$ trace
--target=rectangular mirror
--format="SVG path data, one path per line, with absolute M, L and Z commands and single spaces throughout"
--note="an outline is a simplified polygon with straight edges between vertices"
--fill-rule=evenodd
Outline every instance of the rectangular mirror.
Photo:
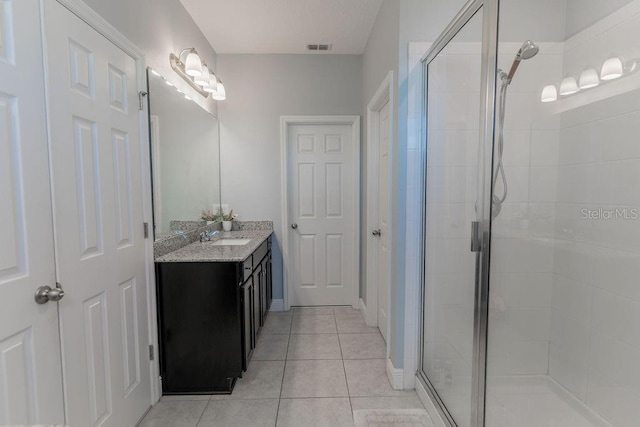
M 197 228 L 206 224 L 201 218 L 203 210 L 216 212 L 220 204 L 220 160 L 219 121 L 151 68 L 147 69 L 149 112 L 149 123 L 152 165 L 154 236 L 156 241 Z

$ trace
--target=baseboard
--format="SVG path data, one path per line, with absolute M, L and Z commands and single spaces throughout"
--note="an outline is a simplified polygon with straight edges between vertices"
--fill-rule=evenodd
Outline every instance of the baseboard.
M 284 311 L 284 300 L 282 299 L 273 299 L 271 304 L 270 311 L 276 312 L 280 311 Z
M 368 318 L 367 317 L 366 305 L 363 299 L 361 297 L 359 300 L 359 308 L 362 314 L 364 319 Z
M 434 403 L 429 396 L 421 381 L 416 377 L 415 382 L 415 389 L 417 394 L 424 406 L 427 411 L 433 422 L 434 427 L 447 427 L 448 423 L 445 423 Z
M 386 369 L 388 378 L 391 384 L 393 389 L 400 390 L 404 389 L 404 373 L 403 369 L 398 369 L 394 367 L 392 362 L 390 358 L 387 361 Z

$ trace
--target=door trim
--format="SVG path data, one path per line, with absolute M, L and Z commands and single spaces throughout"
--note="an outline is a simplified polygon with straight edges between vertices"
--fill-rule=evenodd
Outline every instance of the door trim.
M 90 7 L 83 0 L 55 0 L 132 58 L 136 64 L 137 91 L 147 91 L 146 78 L 146 62 L 143 51 L 134 44 L 112 25 Z M 146 103 L 143 103 L 143 109 L 138 111 L 139 131 L 141 158 L 142 190 L 143 194 L 143 217 L 145 222 L 152 224 L 151 170 L 149 149 L 149 136 Z M 149 238 L 144 241 L 145 249 L 146 287 L 147 293 L 149 335 L 147 338 L 148 344 L 142 343 L 141 349 L 145 349 L 149 345 L 153 345 L 153 349 L 158 349 L 158 340 L 156 318 L 156 312 L 155 277 L 153 251 L 153 240 Z M 159 359 L 156 354 L 153 361 L 149 362 L 151 386 L 151 400 L 148 404 L 153 405 L 160 399 L 161 391 L 159 377 Z M 53 0 L 40 0 L 41 20 L 44 36 L 44 2 Z M 50 83 L 47 69 L 45 66 L 45 88 L 50 87 Z M 53 179 L 51 179 L 51 191 L 53 195 Z M 50 118 L 47 110 L 47 119 L 50 124 Z M 62 355 L 64 361 L 64 351 Z M 66 388 L 64 392 L 66 398 Z
M 378 326 L 378 302 L 379 282 L 377 278 L 376 270 L 379 248 L 377 244 L 370 244 L 376 240 L 368 232 L 377 227 L 379 220 L 378 207 L 378 195 L 379 191 L 378 172 L 379 151 L 380 143 L 379 118 L 381 109 L 388 103 L 389 107 L 389 171 L 393 171 L 393 145 L 394 139 L 393 131 L 395 123 L 394 118 L 394 72 L 390 70 L 367 105 L 367 158 L 366 185 L 367 204 L 366 209 L 366 267 L 365 276 L 366 298 L 366 321 L 369 326 Z M 391 283 L 391 263 L 392 252 L 389 251 L 388 261 L 389 265 L 389 272 L 386 279 L 389 285 L 387 312 L 389 315 L 387 319 L 387 358 L 389 353 L 392 332 L 391 327 L 390 303 Z M 391 204 L 388 209 L 389 227 L 389 241 L 391 243 L 393 230 L 391 226 L 394 222 Z M 390 173 L 388 185 L 390 200 L 392 192 L 392 177 Z
M 287 147 L 289 127 L 293 125 L 350 125 L 352 129 L 353 147 L 353 167 L 354 175 L 353 194 L 357 201 L 352 220 L 354 256 L 352 268 L 353 274 L 352 280 L 354 285 L 352 291 L 351 306 L 359 309 L 360 225 L 360 183 L 361 179 L 360 168 L 360 116 L 350 115 L 291 115 L 289 116 L 281 116 L 280 120 L 281 152 L 281 186 L 282 236 L 283 274 L 283 288 L 284 310 L 290 309 L 288 294 L 289 285 L 294 282 L 291 277 L 292 269 L 288 268 L 291 259 L 288 204 L 289 176 Z

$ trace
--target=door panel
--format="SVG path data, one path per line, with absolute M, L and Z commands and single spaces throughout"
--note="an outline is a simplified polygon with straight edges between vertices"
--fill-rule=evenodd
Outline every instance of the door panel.
M 389 151 L 390 147 L 389 134 L 390 110 L 388 102 L 381 110 L 379 114 L 379 131 L 378 135 L 380 136 L 378 171 L 378 214 L 380 231 L 378 251 L 378 326 L 385 341 L 387 341 L 389 294 L 389 226 L 388 222 L 390 206 L 389 189 L 390 178 L 389 173 Z
M 353 189 L 357 173 L 353 169 L 353 143 L 350 125 L 292 125 L 288 129 L 289 187 L 289 218 L 298 227 L 291 232 L 293 283 L 290 287 L 292 305 L 352 305 L 353 292 L 353 258 L 354 254 L 353 239 L 353 216 L 356 211 Z
M 480 91 L 482 43 L 482 9 L 479 10 L 442 50 L 427 65 L 427 153 L 425 231 L 424 253 L 425 257 L 422 369 L 458 427 L 471 426 L 473 397 L 472 376 L 473 371 L 475 295 L 477 255 L 470 250 L 471 222 L 477 221 L 475 207 L 478 196 L 479 169 L 478 152 L 480 137 Z
M 45 0 L 46 42 L 49 78 L 53 83 L 49 89 L 51 129 L 51 147 L 55 228 L 64 231 L 56 236 L 58 276 L 67 293 L 60 313 L 68 405 L 68 424 L 82 426 L 98 425 L 115 426 L 134 425 L 150 405 L 150 382 L 146 347 L 148 340 L 145 258 L 143 242 L 142 183 L 137 95 L 136 64 L 134 60 L 54 0 Z
M 38 305 L 34 300 L 34 291 L 41 286 L 55 287 L 55 270 L 45 111 L 39 4 L 37 0 L 0 0 L 0 104 L 0 227 L 0 311 L 2 318 L 0 325 L 0 425 L 60 424 L 64 422 L 57 302 Z

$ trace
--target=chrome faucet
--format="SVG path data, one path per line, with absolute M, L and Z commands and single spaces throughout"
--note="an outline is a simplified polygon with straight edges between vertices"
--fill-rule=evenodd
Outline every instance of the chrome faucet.
M 214 231 L 210 232 L 201 232 L 199 238 L 200 236 L 200 242 L 211 241 L 211 238 L 217 234 L 218 234 L 218 231 Z

